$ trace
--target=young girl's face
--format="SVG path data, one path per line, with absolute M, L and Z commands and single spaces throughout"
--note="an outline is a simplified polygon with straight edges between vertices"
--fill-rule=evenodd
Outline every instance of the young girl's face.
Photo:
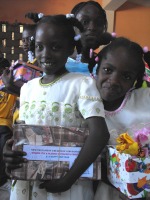
M 46 23 L 42 23 L 37 27 L 35 39 L 35 53 L 38 63 L 47 75 L 50 75 L 58 73 L 63 67 L 65 70 L 65 64 L 67 60 L 68 56 L 69 56 L 73 53 L 73 49 L 67 39 L 67 37 L 64 33 L 64 32 L 63 28 L 53 24 L 49 25 Z
M 105 23 L 102 15 L 97 7 L 92 5 L 86 5 L 80 10 L 76 17 L 82 24 L 84 28 L 84 32 L 83 32 L 81 40 L 82 44 L 85 48 L 86 45 L 87 47 L 95 49 L 99 47 L 99 44 L 101 36 L 104 31 L 104 23 Z
M 107 53 L 106 57 L 102 59 L 102 61 L 99 70 L 97 80 L 97 86 L 100 92 L 102 99 L 106 102 L 116 102 L 116 101 L 121 99 L 121 102 L 127 92 L 132 88 L 137 77 L 137 73 L 138 73 L 135 65 L 135 61 L 134 61 L 136 58 L 131 57 L 124 47 L 119 47 L 111 52 Z
M 30 45 L 31 37 L 32 36 L 34 35 L 33 31 L 28 29 L 25 29 L 22 34 L 22 39 L 23 49 L 26 54 L 29 50 Z

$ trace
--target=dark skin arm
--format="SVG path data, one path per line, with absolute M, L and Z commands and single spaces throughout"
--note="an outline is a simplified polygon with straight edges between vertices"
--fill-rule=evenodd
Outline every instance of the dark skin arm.
M 76 160 L 74 164 L 69 171 L 63 178 L 58 180 L 46 181 L 40 185 L 40 188 L 45 188 L 47 191 L 52 193 L 63 192 L 69 189 L 75 182 L 84 172 L 96 159 L 99 154 L 100 154 L 102 150 L 106 145 L 109 139 L 109 134 L 104 118 L 100 117 L 92 117 L 87 119 L 88 124 L 90 132 L 90 134 L 87 139 Z
M 52 193 L 56 193 L 63 192 L 69 189 L 75 182 L 91 164 L 95 161 L 97 157 L 101 152 L 102 150 L 106 145 L 109 139 L 109 134 L 104 118 L 100 117 L 92 117 L 87 119 L 88 124 L 90 132 L 89 136 L 88 137 L 75 162 L 69 171 L 63 178 L 56 180 L 44 181 L 40 186 L 41 189 L 45 188 L 45 190 Z M 19 152 L 13 151 L 11 150 L 13 142 L 14 141 L 10 140 L 6 143 L 3 153 L 7 169 L 7 173 L 10 173 L 10 170 L 18 168 L 22 166 L 22 163 L 27 162 L 26 159 L 25 159 L 21 157 L 25 155 L 25 152 Z
M 14 86 L 13 79 L 14 81 L 13 74 L 13 70 L 11 70 L 5 69 L 3 72 L 2 76 L 2 80 L 5 86 L 5 90 L 6 89 L 8 93 L 18 96 L 20 96 L 20 88 L 16 86 Z

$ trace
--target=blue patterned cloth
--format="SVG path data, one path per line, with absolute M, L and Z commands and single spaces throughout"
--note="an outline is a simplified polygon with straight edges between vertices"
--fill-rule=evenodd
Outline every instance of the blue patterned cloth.
M 77 61 L 71 58 L 68 58 L 66 65 L 66 69 L 70 72 L 74 72 L 83 74 L 88 76 L 90 75 L 88 67 L 88 63 L 77 62 Z M 96 65 L 93 70 L 93 73 L 95 76 L 96 72 Z

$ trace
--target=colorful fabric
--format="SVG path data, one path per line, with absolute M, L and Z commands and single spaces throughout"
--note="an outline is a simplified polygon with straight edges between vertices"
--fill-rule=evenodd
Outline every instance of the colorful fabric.
M 14 105 L 17 97 L 13 95 L 6 93 L 2 91 L 0 91 L 0 125 L 7 126 L 10 128 L 12 128 L 13 112 Z
M 68 58 L 66 65 L 66 69 L 70 72 L 80 73 L 84 75 L 90 76 L 90 73 L 88 67 L 88 63 L 83 63 L 75 60 L 71 58 Z M 93 69 L 93 74 L 95 77 L 96 73 L 96 67 L 97 67 L 96 65 Z

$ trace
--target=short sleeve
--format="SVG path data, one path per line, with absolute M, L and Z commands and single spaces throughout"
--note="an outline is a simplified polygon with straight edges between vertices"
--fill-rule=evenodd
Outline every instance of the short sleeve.
M 84 78 L 81 84 L 79 97 L 78 102 L 78 106 L 79 110 L 84 118 L 86 119 L 87 118 L 97 116 L 103 117 L 105 116 L 104 112 L 104 108 L 100 94 L 96 86 L 96 84 L 95 80 L 90 77 L 84 77 Z
M 26 83 L 21 87 L 20 94 L 20 103 L 19 116 L 19 120 L 21 120 L 25 121 L 24 116 L 23 112 L 24 114 L 24 105 L 26 101 L 27 89 L 27 83 Z

